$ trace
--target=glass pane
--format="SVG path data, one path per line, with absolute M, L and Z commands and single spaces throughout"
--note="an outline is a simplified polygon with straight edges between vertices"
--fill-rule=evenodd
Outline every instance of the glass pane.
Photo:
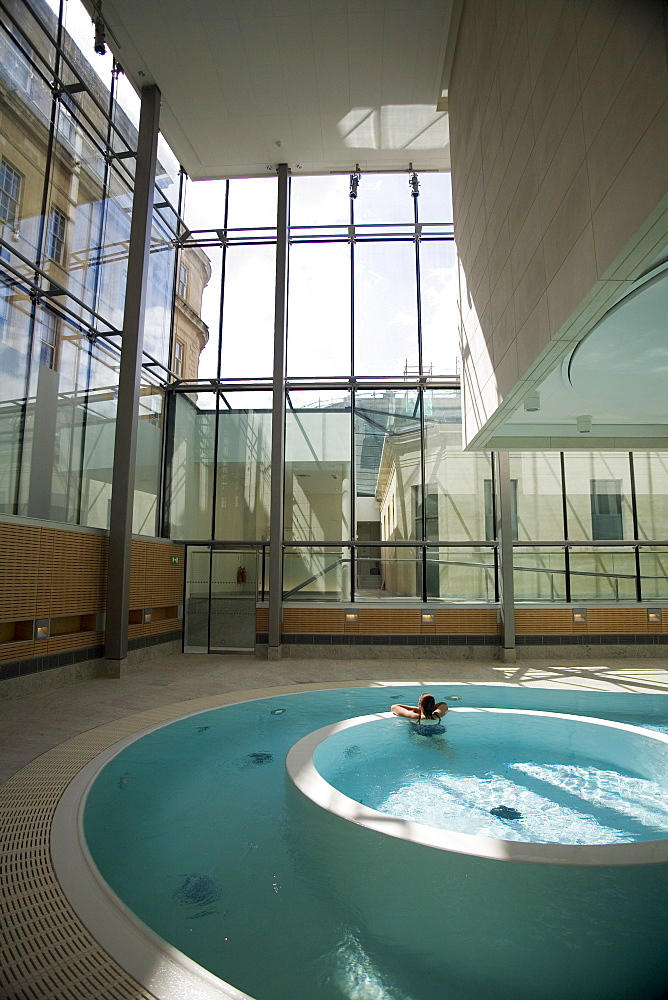
M 488 453 L 463 453 L 461 449 L 462 432 L 461 425 L 461 395 L 459 390 L 424 390 L 425 418 L 425 480 L 428 498 L 427 521 L 427 540 L 444 539 L 463 541 L 480 541 L 495 535 L 486 531 L 486 502 L 485 483 L 492 484 L 491 459 Z
M 448 171 L 441 173 L 419 173 L 420 192 L 418 203 L 419 219 L 422 223 L 431 221 L 442 223 L 447 222 L 451 223 L 453 219 L 451 175 Z M 425 229 L 422 234 L 428 234 L 429 230 Z
M 275 299 L 275 245 L 263 246 L 237 246 L 229 248 L 227 257 L 223 320 L 221 360 L 222 378 L 258 378 L 271 376 L 273 367 L 273 342 Z
M 83 462 L 81 523 L 93 527 L 109 527 L 115 424 L 117 406 L 118 354 L 105 346 L 101 341 L 91 349 L 88 360 L 90 390 L 87 407 Z
M 221 288 L 222 249 L 207 247 L 206 251 L 200 249 L 184 251 L 180 261 L 187 267 L 186 304 L 197 312 L 197 299 L 192 300 L 192 264 L 187 258 L 192 252 L 201 263 L 201 269 L 212 271 L 208 280 L 203 286 L 201 297 L 201 317 L 208 333 L 208 340 L 200 354 L 197 372 L 199 378 L 218 378 L 219 324 Z M 181 314 L 185 313 L 184 318 L 187 322 L 190 315 L 189 310 L 183 310 L 178 294 L 179 286 L 177 283 L 176 319 L 181 324 Z
M 388 545 L 382 547 L 380 551 L 380 585 L 379 598 L 391 598 L 395 597 L 420 599 L 422 592 L 422 559 L 420 550 L 409 547 L 395 547 Z
M 545 540 L 558 540 L 564 538 L 563 511 L 560 455 L 556 452 L 535 453 L 510 453 L 510 472 L 511 480 L 517 482 L 517 536 L 520 541 Z
M 267 540 L 269 536 L 271 485 L 271 397 L 269 393 L 256 393 L 250 409 L 236 408 L 236 394 L 230 393 L 224 398 L 234 408 L 228 409 L 221 407 L 218 418 L 218 449 L 216 479 L 215 538 L 229 540 Z
M 407 371 L 416 375 L 418 362 L 415 252 L 412 243 L 357 243 L 355 249 L 355 286 L 354 301 L 355 323 L 355 375 L 376 375 L 403 376 Z
M 284 600 L 295 601 L 323 600 L 330 601 L 350 601 L 350 550 L 346 547 L 331 546 L 326 548 L 287 548 L 284 557 Z
M 156 535 L 158 531 L 158 511 L 157 506 L 159 491 L 162 450 L 164 394 L 162 389 L 144 381 L 140 388 L 137 452 L 134 493 L 133 520 L 133 534 Z
M 541 550 L 526 547 L 514 549 L 514 584 L 516 601 L 565 601 L 566 597 L 565 559 L 563 548 L 549 548 Z
M 278 183 L 275 174 L 264 178 L 234 179 L 230 181 L 230 195 L 228 217 L 228 228 L 269 228 L 275 230 L 277 219 L 277 201 Z M 222 224 L 222 217 L 219 223 L 211 223 L 215 225 Z
M 29 341 L 31 303 L 27 295 L 14 280 L 7 276 L 0 280 L 0 510 L 4 513 L 16 513 L 17 489 L 28 361 L 25 346 Z
M 355 225 L 367 223 L 412 223 L 414 219 L 414 207 L 408 180 L 408 173 L 403 174 L 362 174 L 354 207 Z
M 572 539 L 589 539 L 600 540 L 633 538 L 633 526 L 629 461 L 628 453 L 605 452 L 596 454 L 568 452 L 565 456 L 567 506 L 568 514 L 568 537 Z
M 208 652 L 209 612 L 210 551 L 208 547 L 197 548 L 189 547 L 187 551 L 184 616 L 184 652 Z
M 173 235 L 164 223 L 159 213 L 154 211 L 151 238 L 144 327 L 144 352 L 169 368 L 170 356 L 170 338 L 175 257 L 176 251 L 172 243 Z
M 453 242 L 427 242 L 423 240 L 420 245 L 422 354 L 423 371 L 426 376 L 454 375 L 458 372 L 459 350 L 459 317 L 457 305 L 458 281 L 455 246 Z
M 441 547 L 427 550 L 427 600 L 436 599 L 495 602 L 495 582 L 494 549 L 474 548 L 469 549 Z
M 587 549 L 571 549 L 570 560 L 571 600 L 575 602 L 587 599 L 594 600 L 632 601 L 636 600 L 635 571 L 635 557 L 633 552 L 601 548 Z
M 211 537 L 212 523 L 212 481 L 214 462 L 215 405 L 212 399 L 200 393 L 200 401 L 205 400 L 207 408 L 200 408 L 185 394 L 174 396 L 175 409 L 171 469 L 166 502 L 167 512 L 168 536 L 174 538 L 206 539 Z
M 126 286 L 132 205 L 132 196 L 128 186 L 117 173 L 112 172 L 110 180 L 109 193 L 102 206 L 100 268 L 97 310 L 114 329 L 122 330 Z
M 638 524 L 638 538 L 665 539 L 668 525 L 668 456 L 664 453 L 634 452 L 633 456 Z
M 348 225 L 350 217 L 349 179 L 348 175 L 335 175 L 331 176 L 293 177 L 291 183 L 290 220 L 291 226 L 308 226 L 341 224 Z
M 385 392 L 360 392 L 356 394 L 355 419 L 356 486 L 357 496 L 356 506 L 357 534 L 367 540 L 375 538 L 392 541 L 422 538 L 422 522 L 420 502 L 421 468 L 419 395 L 416 390 L 389 390 Z
M 290 392 L 291 407 L 286 417 L 285 510 L 285 541 L 339 540 L 351 538 L 351 493 L 350 472 L 351 430 L 350 397 L 348 393 L 323 393 L 319 404 L 300 407 L 300 392 Z
M 225 649 L 254 649 L 256 626 L 255 619 L 256 569 L 256 553 L 251 552 L 215 551 L 212 553 L 210 647 L 211 651 Z
M 643 547 L 640 551 L 640 563 L 642 582 L 642 594 L 643 600 L 668 600 L 668 549 L 664 547 L 659 548 Z
M 295 244 L 290 250 L 289 314 L 287 348 L 287 371 L 289 377 L 322 376 L 347 377 L 351 372 L 350 316 L 350 248 L 345 242 L 324 244 Z

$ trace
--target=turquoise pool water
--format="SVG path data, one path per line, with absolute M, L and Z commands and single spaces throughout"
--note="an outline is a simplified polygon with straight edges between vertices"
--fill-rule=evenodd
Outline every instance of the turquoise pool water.
M 636 766 L 645 754 L 656 761 L 641 774 L 630 765 L 634 755 L 629 754 L 626 767 L 614 764 L 621 754 L 606 756 L 613 742 L 630 736 L 610 727 L 596 727 L 592 739 L 586 740 L 592 724 L 571 719 L 519 714 L 461 713 L 454 710 L 444 720 L 443 732 L 421 732 L 401 718 L 377 720 L 334 733 L 318 746 L 312 758 L 318 771 L 333 787 L 366 806 L 392 816 L 458 833 L 522 842 L 585 845 L 618 844 L 668 838 L 668 744 L 656 746 L 656 740 L 630 735 L 640 746 Z
M 589 1000 L 654 1000 L 668 980 L 664 941 L 668 920 L 668 865 L 583 872 L 575 884 L 560 865 L 537 881 L 536 866 L 455 858 L 436 885 L 410 879 L 424 867 L 424 855 L 406 873 L 410 891 L 388 885 L 383 911 L 396 907 L 399 920 L 410 920 L 410 907 L 424 902 L 447 910 L 446 945 L 430 959 L 391 945 L 375 921 L 369 922 L 339 876 L 342 862 L 355 886 L 361 887 L 366 874 L 356 863 L 354 844 L 335 818 L 330 840 L 318 847 L 322 810 L 295 807 L 295 791 L 285 777 L 285 754 L 298 739 L 317 728 L 415 699 L 413 684 L 269 697 L 187 717 L 141 737 L 105 766 L 89 791 L 84 814 L 85 839 L 100 873 L 118 896 L 149 928 L 213 973 L 259 1000 L 452 1000 L 561 1000 L 565 996 Z M 519 707 L 611 718 L 668 732 L 667 696 L 621 696 L 485 686 L 445 685 L 433 692 L 461 706 Z M 641 969 L 630 945 L 626 951 L 609 931 L 614 924 L 633 931 L 655 957 Z M 377 856 L 381 876 L 389 846 L 379 841 Z M 521 944 L 522 964 L 503 959 Z M 332 859 L 340 844 L 350 860 Z

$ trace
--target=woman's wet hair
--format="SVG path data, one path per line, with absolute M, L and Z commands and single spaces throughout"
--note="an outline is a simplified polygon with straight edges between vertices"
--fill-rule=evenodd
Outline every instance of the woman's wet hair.
M 428 693 L 424 693 L 419 697 L 418 708 L 419 718 L 425 717 L 425 718 L 429 719 L 433 718 L 433 712 L 436 706 L 436 704 L 434 696 Z

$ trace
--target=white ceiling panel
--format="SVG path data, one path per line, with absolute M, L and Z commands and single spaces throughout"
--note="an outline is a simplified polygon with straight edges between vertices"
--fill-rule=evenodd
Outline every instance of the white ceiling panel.
M 156 83 L 162 94 L 161 130 L 186 170 L 194 179 L 267 174 L 267 166 L 285 162 L 312 173 L 349 172 L 359 163 L 367 170 L 406 170 L 411 157 L 416 168 L 449 169 L 447 119 L 436 112 L 452 0 L 188 0 L 103 0 L 103 17 L 109 29 L 107 42 L 136 88 Z M 92 13 L 92 0 L 84 0 Z

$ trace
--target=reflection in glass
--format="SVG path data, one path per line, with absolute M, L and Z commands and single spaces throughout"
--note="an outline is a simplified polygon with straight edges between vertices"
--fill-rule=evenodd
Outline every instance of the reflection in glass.
M 422 554 L 420 549 L 406 546 L 398 547 L 387 545 L 380 549 L 380 597 L 389 598 L 395 597 L 420 599 L 422 594 Z
M 620 452 L 586 453 L 566 452 L 565 457 L 565 485 L 567 500 L 568 538 L 582 540 L 599 540 L 630 539 L 634 536 L 629 458 L 628 453 Z
M 204 396 L 204 405 L 197 406 L 186 394 L 179 394 L 171 398 L 174 409 L 174 425 L 172 451 L 166 501 L 167 536 L 177 539 L 185 538 L 200 539 L 212 538 L 212 495 L 216 412 L 214 402 Z
M 638 525 L 638 538 L 651 539 L 665 538 L 668 521 L 668 454 L 658 452 L 633 452 L 633 459 Z
M 514 584 L 516 601 L 566 601 L 566 594 L 565 554 L 563 548 L 552 548 L 540 549 L 528 547 L 516 547 L 514 551 Z
M 570 564 L 571 598 L 573 602 L 589 599 L 593 600 L 634 601 L 636 597 L 636 579 L 635 554 L 631 550 L 622 551 L 596 547 L 590 550 L 579 548 L 570 550 Z
M 668 547 L 653 547 L 640 548 L 640 564 L 642 595 L 643 600 L 668 600 Z
M 269 534 L 271 479 L 271 406 L 269 394 L 255 393 L 254 409 L 220 408 L 218 418 L 215 524 L 214 538 L 232 540 L 268 540 Z M 225 398 L 234 408 L 237 401 L 235 393 L 229 393 Z
M 542 540 L 558 540 L 566 537 L 563 514 L 563 502 L 560 454 L 555 452 L 511 453 L 510 458 L 510 472 L 511 482 L 516 482 L 517 510 L 517 538 L 521 541 Z
M 284 560 L 284 601 L 345 601 L 350 600 L 350 551 L 348 547 L 335 546 L 300 548 L 291 546 L 285 549 Z
M 495 584 L 495 562 L 493 549 L 451 547 L 443 546 L 437 549 L 427 548 L 426 557 L 427 599 L 438 599 L 492 602 L 496 601 Z
M 420 397 L 415 389 L 389 390 L 383 393 L 358 393 L 356 397 L 355 426 L 357 490 L 360 495 L 376 497 L 380 539 L 390 541 L 422 539 L 422 516 L 419 510 L 421 482 Z M 370 518 L 369 504 L 366 502 L 359 507 L 358 518 Z
M 323 393 L 318 405 L 300 407 L 300 392 L 291 392 L 289 397 L 291 404 L 286 415 L 285 478 L 285 541 L 316 541 L 349 539 L 351 534 L 350 436 L 351 432 L 350 393 Z

